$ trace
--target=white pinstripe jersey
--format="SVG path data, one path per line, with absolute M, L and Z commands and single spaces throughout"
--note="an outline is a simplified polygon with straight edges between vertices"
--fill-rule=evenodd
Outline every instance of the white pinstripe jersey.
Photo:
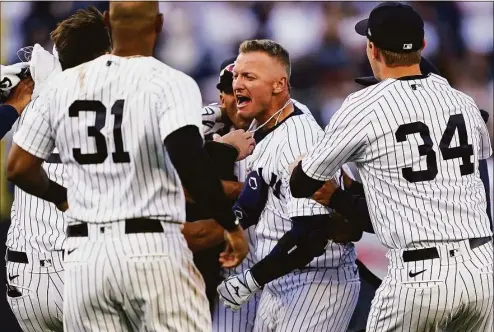
M 330 209 L 310 199 L 299 199 L 293 198 L 290 191 L 289 182 L 290 177 L 289 166 L 298 157 L 306 153 L 323 132 L 306 106 L 294 100 L 295 112 L 277 125 L 266 132 L 255 132 L 255 137 L 257 144 L 252 155 L 248 157 L 248 169 L 257 171 L 270 188 L 266 205 L 260 216 L 256 229 L 257 240 L 256 253 L 256 258 L 260 260 L 270 253 L 282 236 L 292 228 L 292 222 L 290 218 L 300 216 L 324 215 L 330 213 Z M 340 265 L 343 261 L 354 263 L 355 257 L 354 244 L 342 245 L 331 243 L 324 254 L 314 259 L 308 266 L 313 267 L 331 267 Z
M 15 186 L 15 198 L 11 210 L 11 224 L 7 236 L 6 246 L 14 251 L 31 252 L 45 252 L 55 250 L 62 250 L 66 238 L 65 233 L 65 221 L 64 214 L 51 203 L 29 194 L 23 191 L 19 188 Z M 58 152 L 55 148 L 54 152 L 42 166 L 50 179 L 63 186 L 68 186 L 69 182 L 64 166 L 60 161 Z M 36 112 L 37 99 L 33 99 L 28 105 L 17 122 L 14 128 L 15 131 L 29 112 Z
M 69 222 L 73 219 L 93 223 L 100 223 L 139 217 L 146 217 L 181 223 L 185 222 L 185 201 L 182 185 L 163 145 L 164 139 L 172 132 L 186 125 L 194 125 L 201 129 L 201 94 L 193 79 L 183 73 L 171 68 L 151 57 L 135 57 L 125 58 L 112 55 L 104 55 L 94 60 L 65 71 L 55 78 L 47 92 L 40 97 L 39 112 L 28 114 L 14 137 L 16 143 L 30 153 L 41 158 L 47 158 L 57 145 L 62 162 L 67 165 L 67 172 L 74 185 L 68 186 L 68 200 L 70 208 L 66 213 Z
M 389 248 L 413 248 L 433 245 L 437 242 L 487 236 L 491 235 L 486 209 L 485 191 L 478 170 L 478 160 L 488 158 L 492 151 L 486 126 L 472 98 L 452 88 L 444 78 L 433 74 L 426 76 L 413 76 L 403 79 L 387 79 L 376 85 L 351 94 L 332 118 L 325 131 L 325 135 L 302 162 L 303 171 L 313 179 L 324 180 L 330 178 L 345 161 L 356 161 L 363 182 L 368 205 L 374 229 L 380 241 Z
M 242 273 L 253 266 L 256 262 L 255 256 L 256 240 L 255 227 L 250 227 L 245 232 L 246 238 L 249 244 L 249 253 L 239 266 L 230 269 L 226 268 L 222 269 L 221 274 L 223 278 L 227 278 L 230 276 Z M 205 136 L 216 132 L 219 130 L 224 128 L 225 124 L 221 122 L 221 118 L 222 114 L 218 104 L 210 104 L 203 108 L 202 116 L 203 132 Z M 247 176 L 247 159 L 245 159 L 236 162 L 234 166 L 234 174 L 237 178 L 238 182 L 244 182 Z M 229 131 L 236 130 L 232 126 Z

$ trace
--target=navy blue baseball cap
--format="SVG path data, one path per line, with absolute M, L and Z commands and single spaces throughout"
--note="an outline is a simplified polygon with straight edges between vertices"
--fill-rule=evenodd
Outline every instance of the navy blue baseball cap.
M 423 48 L 424 34 L 424 22 L 420 15 L 410 6 L 396 2 L 386 2 L 379 5 L 372 10 L 368 19 L 364 19 L 355 25 L 355 29 L 358 34 L 365 36 L 379 48 L 385 50 L 398 53 L 407 53 L 417 51 Z
M 232 82 L 233 84 L 233 75 L 232 71 L 236 57 L 225 60 L 222 64 L 221 63 L 219 80 L 216 86 L 218 90 L 219 90 L 226 93 L 231 94 L 233 93 Z
M 440 75 L 439 71 L 430 61 L 423 57 L 421 59 L 420 66 L 420 70 L 423 75 L 427 75 L 431 73 L 433 74 Z M 355 82 L 364 86 L 370 86 L 378 83 L 379 81 L 373 76 L 369 76 L 367 77 L 363 77 L 355 78 L 354 80 Z

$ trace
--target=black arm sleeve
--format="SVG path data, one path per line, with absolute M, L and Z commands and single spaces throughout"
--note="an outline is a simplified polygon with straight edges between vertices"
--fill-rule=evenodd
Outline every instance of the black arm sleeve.
M 348 221 L 358 223 L 362 229 L 366 232 L 370 233 L 374 233 L 365 197 L 359 195 L 355 195 L 349 191 L 345 191 L 340 188 L 337 188 L 332 195 L 328 206 L 333 209 L 347 219 Z
M 351 184 L 348 188 L 344 188 L 348 191 L 354 194 L 354 195 L 358 195 L 364 197 L 365 197 L 365 192 L 363 186 L 363 184 L 357 181 L 353 180 Z
M 297 217 L 292 218 L 293 226 L 278 242 L 271 252 L 265 257 L 253 266 L 250 270 L 255 280 L 261 287 L 270 282 L 297 269 L 303 268 L 315 258 L 324 253 L 328 238 L 325 233 L 330 223 L 329 215 L 315 215 L 311 216 Z
M 296 198 L 305 198 L 310 197 L 320 188 L 324 185 L 325 181 L 315 180 L 306 175 L 303 171 L 301 165 L 300 161 L 294 169 L 291 175 L 290 180 L 290 188 L 292 196 Z
M 234 175 L 234 165 L 238 156 L 238 150 L 234 147 L 230 145 L 217 142 L 213 141 L 207 141 L 204 145 L 205 150 L 211 159 L 216 170 L 222 180 L 227 180 L 234 181 L 237 179 Z
M 214 167 L 212 162 L 203 146 L 203 141 L 198 128 L 195 126 L 189 125 L 181 128 L 173 132 L 165 139 L 164 143 L 170 158 L 184 186 L 190 193 L 196 202 L 200 210 L 206 215 L 214 219 L 224 228 L 229 231 L 233 230 L 238 227 L 235 223 L 236 219 L 231 209 L 231 204 L 225 194 L 217 172 Z

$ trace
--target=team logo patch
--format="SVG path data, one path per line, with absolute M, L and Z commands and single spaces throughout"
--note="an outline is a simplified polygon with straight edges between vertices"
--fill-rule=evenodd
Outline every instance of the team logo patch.
M 404 50 L 408 50 L 412 49 L 413 45 L 414 44 L 409 43 L 411 44 L 404 44 L 403 47 Z

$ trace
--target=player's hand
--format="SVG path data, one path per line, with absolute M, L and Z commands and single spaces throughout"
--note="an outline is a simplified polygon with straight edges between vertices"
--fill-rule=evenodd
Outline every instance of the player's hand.
M 10 91 L 9 97 L 7 99 L 5 103 L 15 108 L 19 115 L 20 115 L 27 105 L 30 102 L 34 87 L 34 83 L 31 78 L 27 78 L 21 81 L 20 81 L 18 85 Z
M 247 241 L 242 227 L 238 226 L 236 230 L 229 232 L 225 231 L 225 235 L 226 247 L 224 251 L 220 254 L 219 261 L 223 268 L 232 268 L 238 266 L 243 260 L 247 255 L 249 250 Z
M 60 204 L 56 205 L 57 209 L 58 209 L 63 212 L 66 212 L 64 211 L 68 210 L 69 206 L 67 201 L 64 202 Z
M 317 202 L 325 206 L 329 206 L 329 204 L 331 197 L 335 190 L 339 187 L 336 181 L 332 179 L 327 181 L 326 180 L 325 184 L 314 193 L 311 198 Z
M 217 291 L 220 297 L 223 301 L 225 306 L 235 311 L 239 310 L 241 306 L 249 301 L 250 299 L 260 288 L 250 272 L 250 270 L 246 270 L 243 274 L 236 275 L 229 278 L 225 280 L 217 287 Z
M 255 145 L 255 141 L 251 132 L 247 132 L 242 129 L 238 129 L 227 134 L 223 136 L 220 136 L 216 134 L 213 135 L 213 140 L 224 144 L 228 144 L 235 147 L 238 151 L 237 161 L 245 159 L 248 156 L 253 152 Z

